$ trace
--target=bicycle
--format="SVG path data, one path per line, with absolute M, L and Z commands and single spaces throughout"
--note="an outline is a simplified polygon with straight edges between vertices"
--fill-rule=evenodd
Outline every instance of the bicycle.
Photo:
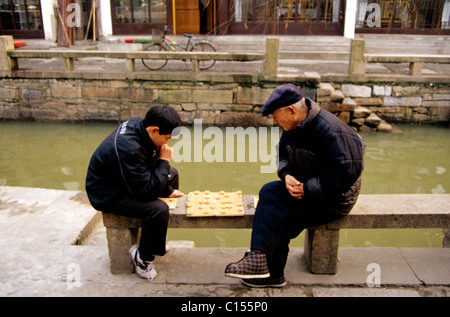
M 187 52 L 216 52 L 215 45 L 205 40 L 196 43 L 192 43 L 193 39 L 193 34 L 184 34 L 184 36 L 188 38 L 188 41 L 186 47 L 173 41 L 166 37 L 167 33 L 171 31 L 169 29 L 166 25 L 163 31 L 156 29 L 152 29 L 152 43 L 144 47 L 144 51 L 152 51 L 156 52 L 167 51 L 175 51 L 180 49 Z M 167 63 L 169 59 L 154 60 L 156 59 L 142 59 L 144 66 L 151 70 L 158 70 L 164 67 Z M 199 70 L 206 70 L 210 68 L 215 64 L 216 60 L 203 60 L 199 61 Z

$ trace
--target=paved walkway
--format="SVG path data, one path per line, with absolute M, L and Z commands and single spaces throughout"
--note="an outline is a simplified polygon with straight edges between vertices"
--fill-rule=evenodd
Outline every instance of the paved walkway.
M 287 286 L 281 289 L 252 289 L 242 285 L 239 280 L 225 277 L 223 273 L 225 265 L 242 257 L 246 249 L 240 248 L 185 248 L 182 243 L 170 242 L 171 249 L 165 256 L 157 258 L 156 265 L 159 275 L 152 281 L 143 280 L 135 274 L 122 274 L 114 275 L 109 272 L 109 261 L 105 233 L 98 213 L 89 206 L 85 193 L 81 192 L 2 186 L 0 190 L 0 296 L 93 296 L 186 297 L 331 297 L 339 296 L 378 297 L 446 297 L 450 295 L 450 249 L 432 248 L 341 248 L 339 254 L 340 260 L 338 273 L 334 275 L 313 275 L 308 272 L 303 261 L 303 248 L 294 248 L 290 253 L 286 270 Z M 380 287 L 369 287 L 368 282 L 377 283 L 376 279 L 371 278 L 380 270 Z

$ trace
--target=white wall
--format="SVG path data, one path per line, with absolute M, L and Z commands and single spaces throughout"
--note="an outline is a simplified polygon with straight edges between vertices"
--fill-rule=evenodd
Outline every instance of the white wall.
M 346 11 L 345 16 L 344 33 L 344 37 L 347 38 L 354 38 L 355 34 L 356 17 L 357 7 L 357 0 L 346 0 Z
M 53 8 L 57 0 L 41 0 L 42 20 L 44 31 L 44 35 L 46 40 L 51 40 L 55 42 L 57 41 L 57 32 L 56 25 L 57 21 L 54 15 L 54 10 Z M 107 37 L 112 35 L 112 25 L 110 4 L 110 0 L 96 0 L 97 12 L 97 19 L 99 34 L 100 36 Z
M 110 1 L 108 0 L 98 0 L 96 1 L 100 1 L 98 8 L 98 16 L 100 21 L 99 28 L 100 35 L 104 37 L 108 37 L 112 35 L 112 23 L 111 12 Z
M 40 1 L 41 3 L 42 16 L 42 20 L 44 31 L 44 35 L 46 40 L 52 40 L 56 41 L 56 34 L 53 33 L 56 32 L 56 26 L 52 27 L 52 23 L 56 23 L 56 21 L 51 22 L 54 17 L 54 14 L 53 7 L 56 0 L 43 0 L 45 1 Z

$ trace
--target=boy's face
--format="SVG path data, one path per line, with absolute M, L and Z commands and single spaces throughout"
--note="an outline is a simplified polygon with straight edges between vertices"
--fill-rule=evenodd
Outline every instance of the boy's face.
M 147 132 L 148 132 L 149 136 L 156 147 L 160 147 L 163 145 L 168 143 L 168 142 L 171 138 L 171 134 L 160 134 L 159 132 L 159 128 L 155 126 L 151 126 L 146 128 Z

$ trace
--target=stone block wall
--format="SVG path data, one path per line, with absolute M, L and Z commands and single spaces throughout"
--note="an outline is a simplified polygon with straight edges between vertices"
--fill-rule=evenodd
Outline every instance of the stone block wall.
M 261 107 L 272 91 L 279 84 L 269 83 L 265 86 L 257 84 L 244 86 L 237 83 L 221 83 L 217 84 L 201 82 L 161 82 L 133 80 L 99 80 L 65 79 L 0 79 L 0 120 L 14 120 L 45 121 L 49 122 L 122 121 L 134 116 L 144 116 L 147 110 L 153 105 L 170 105 L 179 112 L 184 123 L 188 125 L 193 123 L 193 119 L 203 119 L 203 125 L 231 126 L 272 125 L 272 121 L 261 117 L 260 112 Z
M 322 107 L 336 114 L 341 120 L 359 130 L 391 131 L 392 127 L 387 123 L 398 122 L 431 123 L 442 121 L 448 122 L 450 117 L 450 87 L 443 85 L 436 87 L 429 85 L 393 85 L 374 83 L 359 84 L 339 83 L 320 83 L 320 76 L 279 78 L 272 80 L 262 79 L 255 76 L 241 81 L 234 78 L 218 78 L 221 80 L 177 80 L 175 75 L 171 78 L 158 78 L 151 80 L 101 78 L 97 79 L 67 78 L 0 78 L 0 120 L 20 120 L 53 122 L 122 121 L 134 116 L 143 116 L 152 105 L 163 104 L 170 105 L 179 112 L 184 124 L 189 125 L 196 119 L 202 119 L 203 125 L 230 126 L 259 126 L 272 125 L 271 119 L 261 117 L 260 112 L 262 106 L 276 86 L 285 83 L 292 83 L 301 87 L 305 94 L 316 99 Z
M 346 98 L 350 98 L 355 102 L 358 107 L 364 107 L 371 111 L 379 117 L 388 122 L 425 123 L 448 122 L 450 118 L 450 86 L 446 85 L 435 86 L 432 84 L 407 84 L 403 85 L 395 84 L 387 84 L 371 83 L 359 85 L 344 83 L 336 86 L 341 90 Z
M 358 105 L 358 98 L 353 98 L 349 97 L 342 91 L 334 87 L 339 85 L 333 85 L 330 83 L 320 83 L 317 92 L 317 101 L 321 106 L 323 108 L 335 114 L 339 119 L 353 127 L 357 131 L 365 131 L 370 130 L 382 132 L 392 132 L 393 128 L 389 123 L 382 119 L 369 109 Z M 343 89 L 349 88 L 344 85 L 343 84 Z M 369 87 L 362 87 L 363 91 Z
M 445 86 L 435 87 L 431 85 L 409 85 L 405 86 L 380 84 L 364 84 L 360 85 L 344 83 L 320 83 L 317 92 L 317 100 L 322 107 L 338 116 L 341 120 L 350 125 L 356 130 L 361 131 L 371 130 L 385 132 L 393 132 L 393 127 L 389 123 L 399 122 L 406 123 L 424 123 L 449 122 L 450 116 L 450 87 Z

